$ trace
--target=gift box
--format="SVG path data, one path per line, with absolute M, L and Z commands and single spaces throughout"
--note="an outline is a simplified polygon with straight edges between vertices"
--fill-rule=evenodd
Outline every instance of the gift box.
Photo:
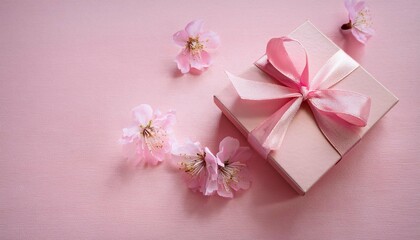
M 290 64 L 289 60 L 293 62 L 290 52 L 269 58 L 268 53 L 258 60 L 237 77 L 232 75 L 229 76 L 233 84 L 229 84 L 223 91 L 214 96 L 214 101 L 228 119 L 247 137 L 251 146 L 272 165 L 299 194 L 304 194 L 330 169 L 342 159 L 349 150 L 357 144 L 363 137 L 399 100 L 363 68 L 317 29 L 313 24 L 307 21 L 286 37 L 281 39 L 281 43 L 294 42 L 299 43 L 306 52 L 308 71 L 303 67 L 302 76 L 306 75 L 307 81 L 319 82 L 317 89 L 321 89 L 323 84 L 326 91 L 307 91 L 306 84 L 299 83 L 299 88 L 288 88 L 286 79 L 293 78 L 293 67 L 284 73 L 282 64 Z M 272 97 L 277 94 L 283 94 L 281 98 Z M 335 108 L 342 108 L 344 113 L 338 112 Z M 358 110 L 353 116 L 352 112 L 356 106 Z M 274 144 L 276 148 L 266 148 Z M 278 48 L 282 51 L 283 45 Z M 312 99 L 308 104 L 307 99 Z

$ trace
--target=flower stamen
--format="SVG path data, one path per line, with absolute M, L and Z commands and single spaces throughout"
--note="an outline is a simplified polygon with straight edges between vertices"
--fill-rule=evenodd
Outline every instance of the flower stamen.
M 365 8 L 359 12 L 358 13 L 353 24 L 353 27 L 359 28 L 359 30 L 363 30 L 360 28 L 372 27 L 372 20 L 369 9 Z
M 143 125 L 139 125 L 140 133 L 143 137 L 146 143 L 148 149 L 151 151 L 163 148 L 165 141 L 163 140 L 166 135 L 166 133 L 160 129 L 152 126 L 152 120 L 150 120 L 146 126 L 141 126 Z
M 194 176 L 198 176 L 202 170 L 206 167 L 205 156 L 206 158 L 206 154 L 205 152 L 203 153 L 197 153 L 197 157 L 194 158 L 188 161 L 182 162 L 180 163 L 181 167 L 182 170 L 194 177 Z
M 246 166 L 245 164 L 238 162 L 232 162 L 234 163 L 229 162 L 229 160 L 224 161 L 224 166 L 218 166 L 218 170 L 219 170 L 223 180 L 223 185 L 226 191 L 230 192 L 231 190 L 230 185 L 233 183 L 238 183 L 239 181 L 239 175 L 238 173 L 240 172 L 241 168 Z
M 186 47 L 190 53 L 194 54 L 198 54 L 200 52 L 204 49 L 204 45 L 200 42 L 198 35 L 197 37 L 189 37 L 189 38 L 186 44 Z

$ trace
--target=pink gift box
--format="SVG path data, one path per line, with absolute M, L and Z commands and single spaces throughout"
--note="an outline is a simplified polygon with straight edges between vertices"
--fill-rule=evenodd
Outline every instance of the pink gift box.
M 345 152 L 340 154 L 330 143 L 320 130 L 308 105 L 304 103 L 298 111 L 291 123 L 280 147 L 270 152 L 267 159 L 299 194 L 304 194 L 332 167 L 339 162 L 342 158 L 357 142 L 347 148 Z M 254 129 L 286 103 L 289 99 L 284 99 L 265 101 L 251 101 L 241 99 L 231 83 L 226 89 L 214 96 L 215 103 L 232 123 L 246 136 Z M 364 69 L 361 66 L 331 88 L 353 91 L 371 97 L 371 106 L 370 115 L 366 126 L 357 129 L 361 139 L 371 128 L 379 120 L 398 102 L 397 98 Z M 311 79 L 325 63 L 340 49 L 308 21 L 307 21 L 287 36 L 297 40 L 306 48 L 310 65 L 309 76 Z M 265 55 L 254 64 L 258 67 L 252 67 L 246 70 L 241 76 L 245 78 L 264 82 L 279 83 L 269 76 L 278 74 L 267 60 Z M 259 69 L 264 69 L 265 73 Z

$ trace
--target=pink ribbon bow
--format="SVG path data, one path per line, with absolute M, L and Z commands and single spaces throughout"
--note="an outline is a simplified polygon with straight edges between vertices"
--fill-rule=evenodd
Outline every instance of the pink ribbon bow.
M 329 89 L 346 77 L 360 65 L 341 50 L 334 54 L 321 68 L 313 78 L 309 79 L 307 50 L 296 40 L 286 37 L 271 39 L 267 45 L 266 54 L 270 65 L 267 69 L 260 66 L 263 71 L 281 73 L 283 77 L 274 77 L 283 85 L 247 80 L 227 73 L 240 98 L 248 100 L 267 100 L 291 98 L 288 102 L 249 133 L 248 140 L 265 158 L 271 150 L 277 150 L 281 145 L 288 128 L 304 100 L 308 103 L 318 125 L 324 135 L 342 157 L 360 138 L 357 128 L 366 126 L 370 110 L 371 102 L 369 97 L 359 93 L 343 90 Z M 298 71 L 299 62 L 289 56 L 290 51 L 297 49 L 304 53 L 304 61 L 301 65 L 302 71 Z M 294 44 L 295 48 L 290 48 L 290 44 Z M 285 48 L 288 43 L 288 49 Z M 296 54 L 292 52 L 295 58 Z

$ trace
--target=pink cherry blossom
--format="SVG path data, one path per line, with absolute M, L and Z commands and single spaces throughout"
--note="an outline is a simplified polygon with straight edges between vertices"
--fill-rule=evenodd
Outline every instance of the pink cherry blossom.
M 165 157 L 170 156 L 170 152 L 172 147 L 172 128 L 175 123 L 176 119 L 174 111 L 170 111 L 164 114 L 157 110 L 154 111 L 150 105 L 144 104 L 134 108 L 132 111 L 134 122 L 132 126 L 123 129 L 123 134 L 120 143 L 125 144 L 129 144 L 133 143 L 136 144 L 136 158 L 133 163 L 135 165 L 143 161 L 150 164 L 155 165 L 158 163 L 163 161 Z
M 206 50 L 209 49 L 214 49 L 218 47 L 220 43 L 219 36 L 215 32 L 209 31 L 203 31 L 203 20 L 196 20 L 187 24 L 184 30 L 178 31 L 173 35 L 173 39 L 175 43 L 183 48 L 176 58 L 175 61 L 179 70 L 183 73 L 189 72 L 191 68 L 194 68 L 201 71 L 211 65 L 211 58 L 209 54 Z
M 375 31 L 372 27 L 372 18 L 370 12 L 368 8 L 363 0 L 358 2 L 355 0 L 345 0 L 345 6 L 348 11 L 349 21 L 347 24 L 343 24 L 341 28 L 344 30 L 350 29 L 354 37 L 361 43 L 365 44 L 370 37 L 374 35 Z
M 239 141 L 237 139 L 230 137 L 225 137 L 220 143 L 219 147 L 219 151 L 216 156 L 218 161 L 218 168 L 219 172 L 218 177 L 218 187 L 217 192 L 219 196 L 230 198 L 234 197 L 233 190 L 237 191 L 241 189 L 248 189 L 251 183 L 250 176 L 247 167 L 245 163 L 251 156 L 251 150 L 247 147 L 240 147 Z
M 187 141 L 184 145 L 180 145 L 174 144 L 172 152 L 180 167 L 184 174 L 188 187 L 194 191 L 198 191 L 202 193 L 207 196 L 213 194 L 217 189 L 217 172 L 218 170 L 216 157 L 213 155 L 207 147 L 203 148 L 199 142 L 195 142 Z

